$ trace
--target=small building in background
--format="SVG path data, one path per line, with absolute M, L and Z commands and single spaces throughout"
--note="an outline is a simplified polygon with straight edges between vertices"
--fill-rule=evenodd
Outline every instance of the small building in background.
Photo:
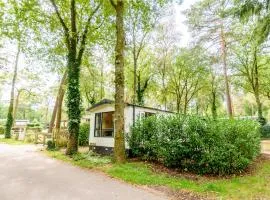
M 105 154 L 110 154 L 113 152 L 114 142 L 114 117 L 115 105 L 114 101 L 107 99 L 103 99 L 103 100 L 94 105 L 87 110 L 89 113 L 90 125 L 89 142 L 90 148 L 94 151 L 98 153 Z M 124 126 L 124 130 L 126 134 L 130 133 L 130 128 L 133 124 L 136 119 L 143 117 L 148 117 L 154 115 L 166 115 L 174 113 L 159 109 L 125 103 L 124 114 L 125 122 Z M 126 141 L 126 148 L 129 148 Z M 135 120 L 134 117 L 134 110 L 135 112 Z
M 24 140 L 26 132 L 27 126 L 30 122 L 29 120 L 16 120 L 12 129 L 13 133 L 18 140 Z

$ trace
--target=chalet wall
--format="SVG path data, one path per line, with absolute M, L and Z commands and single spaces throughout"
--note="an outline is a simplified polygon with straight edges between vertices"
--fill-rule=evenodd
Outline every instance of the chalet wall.
M 104 104 L 106 105 L 101 105 L 91 110 L 90 117 L 90 127 L 89 144 L 90 146 L 109 147 L 114 147 L 114 138 L 110 137 L 94 137 L 94 132 L 95 124 L 94 126 L 95 120 L 95 113 L 105 112 L 109 112 L 114 111 L 114 104 Z M 130 127 L 132 126 L 133 122 L 133 107 L 131 106 L 126 106 L 125 109 L 125 126 L 124 126 L 126 134 L 130 134 Z M 153 109 L 149 108 L 137 107 L 135 109 L 136 120 L 139 117 L 143 117 L 145 112 L 160 114 L 166 114 L 164 115 L 170 114 L 170 113 Z M 127 142 L 126 143 L 126 148 L 129 149 Z

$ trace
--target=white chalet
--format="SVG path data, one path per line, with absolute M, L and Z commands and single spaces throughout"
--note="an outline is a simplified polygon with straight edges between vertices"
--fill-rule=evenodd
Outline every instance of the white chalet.
M 105 154 L 110 154 L 113 152 L 114 142 L 114 116 L 115 106 L 114 101 L 107 99 L 103 99 L 98 103 L 86 110 L 89 112 L 90 120 L 90 126 L 89 141 L 90 149 L 98 153 Z M 166 111 L 159 109 L 142 106 L 125 103 L 124 114 L 125 118 L 125 122 L 124 129 L 126 135 L 130 132 L 130 128 L 133 124 L 135 120 L 134 119 L 134 112 L 135 114 L 135 118 L 146 117 L 158 114 L 162 115 L 166 115 L 174 112 Z M 127 142 L 126 144 L 126 149 L 129 149 Z

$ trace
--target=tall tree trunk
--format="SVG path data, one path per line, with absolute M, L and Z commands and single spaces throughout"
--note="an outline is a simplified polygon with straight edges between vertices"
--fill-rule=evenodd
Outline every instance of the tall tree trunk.
M 134 70 L 133 74 L 134 78 L 133 83 L 133 105 L 134 103 L 133 108 L 133 125 L 135 122 L 135 107 L 137 96 L 137 65 L 136 50 L 135 45 L 134 43 L 133 52 L 133 56 Z M 133 42 L 135 39 L 136 38 L 133 38 Z M 134 34 L 133 35 L 134 37 Z
M 211 96 L 212 94 L 211 103 L 211 110 L 213 119 L 216 119 L 217 117 L 217 94 L 216 83 L 217 85 L 216 81 L 216 77 L 214 73 L 212 68 L 211 67 L 212 72 L 211 70 Z
M 100 99 L 103 99 L 104 97 L 104 67 L 102 62 L 101 71 L 101 75 L 100 90 Z
M 5 138 L 10 138 L 11 136 L 11 130 L 13 123 L 14 119 L 13 116 L 14 98 L 14 93 L 16 81 L 17 75 L 18 63 L 20 52 L 20 43 L 19 43 L 17 48 L 17 52 L 15 60 L 14 72 L 13 76 L 11 92 L 9 108 L 8 110 L 6 126 L 5 131 Z
M 55 102 L 54 108 L 53 111 L 50 122 L 49 126 L 48 133 L 52 133 L 53 128 L 55 124 L 55 121 L 58 108 L 59 100 L 60 95 L 63 87 L 66 83 L 67 81 L 67 69 L 64 73 L 64 74 L 61 80 L 57 95 Z M 62 105 L 62 102 L 61 103 Z
M 18 90 L 18 92 L 15 102 L 13 114 L 13 118 L 14 118 L 12 126 L 14 126 L 14 123 L 16 119 L 17 111 L 19 103 L 20 93 L 21 95 L 22 90 Z
M 69 121 L 68 124 L 69 138 L 66 151 L 66 155 L 72 155 L 78 151 L 78 138 L 80 125 L 81 111 L 80 105 L 81 101 L 80 91 L 79 84 L 80 70 L 81 58 L 77 60 L 77 40 L 76 15 L 75 0 L 71 0 L 71 29 L 70 44 L 70 48 L 68 58 L 68 76 L 67 99 L 68 117 Z
M 60 91 L 58 99 L 57 113 L 55 127 L 55 139 L 57 144 L 59 144 L 60 132 L 61 125 L 62 111 L 62 106 L 65 93 L 65 87 L 66 81 L 63 82 L 65 83 L 61 85 L 59 89 L 60 89 Z
M 167 107 L 167 91 L 165 83 L 165 79 L 166 67 L 165 60 L 164 60 L 162 72 L 162 82 L 163 92 L 163 96 L 164 108 L 166 111 Z
M 181 104 L 181 100 L 180 95 L 175 95 L 177 96 L 176 100 L 177 108 L 177 113 L 180 113 L 180 110 L 181 106 L 180 108 Z
M 115 51 L 115 88 L 115 125 L 114 148 L 114 158 L 116 162 L 121 163 L 125 161 L 125 148 L 124 125 L 124 71 L 124 48 L 125 44 L 124 25 L 124 0 L 118 0 L 114 4 L 114 0 L 110 0 L 115 9 L 116 13 L 116 38 L 117 36 Z
M 139 103 L 137 104 L 142 105 L 143 103 L 143 95 L 141 89 L 141 78 L 140 71 L 137 77 L 137 73 L 133 75 L 136 75 L 136 79 L 138 79 L 136 82 L 137 86 L 136 84 L 135 90 L 136 88 L 135 95 L 135 103 Z
M 258 114 L 258 119 L 262 119 L 263 118 L 262 109 L 262 104 L 260 100 L 259 94 L 254 94 L 255 96 L 257 106 Z
M 217 113 L 216 98 L 216 93 L 213 89 L 212 94 L 212 99 L 211 110 L 213 119 L 216 119 L 217 117 Z
M 256 101 L 258 113 L 258 118 L 260 122 L 260 124 L 261 122 L 263 126 L 265 124 L 262 112 L 262 106 L 260 98 L 259 83 L 259 74 L 258 70 L 257 55 L 257 51 L 255 48 L 254 55 L 254 64 L 253 62 L 254 68 L 254 82 L 255 80 L 254 87 L 254 94 Z
M 188 94 L 187 87 L 186 85 L 186 90 L 184 98 L 184 115 L 188 114 L 187 113 L 188 103 L 188 95 L 187 97 Z
M 230 118 L 234 117 L 233 116 L 233 112 L 231 96 L 229 81 L 227 71 L 227 50 L 225 38 L 223 27 L 223 24 L 221 24 L 221 28 L 220 33 L 221 41 L 222 57 L 223 65 L 223 69 L 225 84 L 226 99 L 227 103 L 227 111 Z

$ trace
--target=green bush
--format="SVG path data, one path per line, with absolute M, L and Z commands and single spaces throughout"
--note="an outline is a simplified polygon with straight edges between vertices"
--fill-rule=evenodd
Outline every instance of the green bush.
M 48 141 L 47 142 L 47 150 L 52 151 L 56 150 L 56 146 L 55 142 L 54 142 L 50 140 Z
M 90 127 L 89 124 L 85 123 L 86 124 L 82 124 L 80 125 L 79 138 L 78 136 L 79 145 L 82 146 L 88 145 L 89 141 L 89 131 Z
M 5 132 L 5 127 L 4 126 L 0 126 L 0 135 L 4 134 Z
M 261 127 L 261 137 L 264 138 L 270 138 L 270 124 L 265 124 L 265 125 Z
M 204 119 L 199 117 L 193 116 L 184 117 L 175 115 L 166 117 L 149 117 L 136 122 L 132 129 L 132 133 L 128 140 L 132 154 L 143 159 L 157 161 L 163 163 L 166 167 L 180 168 L 184 170 L 204 174 L 227 174 L 238 173 L 245 169 L 248 165 L 260 152 L 260 143 L 259 126 L 257 122 L 246 120 L 218 120 Z

